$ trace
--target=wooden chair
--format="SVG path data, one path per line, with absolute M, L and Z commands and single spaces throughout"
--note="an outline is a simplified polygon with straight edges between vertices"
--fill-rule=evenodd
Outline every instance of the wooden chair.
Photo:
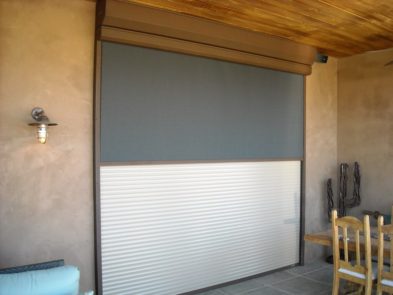
M 365 287 L 365 292 L 363 294 L 370 295 L 372 290 L 372 283 L 375 278 L 376 280 L 376 270 L 373 271 L 371 256 L 371 246 L 370 229 L 369 216 L 365 214 L 363 222 L 354 217 L 348 216 L 340 218 L 337 218 L 337 211 L 333 209 L 332 214 L 333 256 L 334 262 L 334 274 L 332 294 L 337 295 L 339 294 L 339 290 L 340 278 L 360 285 L 359 291 Z M 354 232 L 355 245 L 353 250 L 356 252 L 356 260 L 353 266 L 349 260 L 349 251 L 348 244 L 350 236 L 348 234 L 348 229 Z M 362 231 L 364 238 L 364 261 L 361 260 L 361 249 L 360 234 Z M 341 259 L 340 254 L 340 243 L 342 242 L 344 250 L 344 260 Z M 342 230 L 342 241 L 340 241 L 339 228 Z
M 383 216 L 379 216 L 378 221 L 378 276 L 377 291 L 377 295 L 381 295 L 383 291 L 393 295 L 393 207 L 392 209 L 392 224 L 388 225 L 384 225 L 384 220 Z M 390 265 L 389 269 L 384 269 L 384 235 L 388 235 L 390 238 Z

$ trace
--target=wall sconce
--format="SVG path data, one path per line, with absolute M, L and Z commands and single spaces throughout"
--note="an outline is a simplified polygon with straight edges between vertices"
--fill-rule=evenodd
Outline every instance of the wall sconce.
M 51 126 L 55 126 L 59 124 L 55 123 L 51 123 L 48 118 L 45 114 L 43 109 L 39 107 L 34 107 L 31 113 L 31 114 L 35 122 L 27 124 L 30 126 L 34 126 L 37 127 L 37 138 L 40 143 L 45 144 L 47 140 L 48 136 L 48 127 Z

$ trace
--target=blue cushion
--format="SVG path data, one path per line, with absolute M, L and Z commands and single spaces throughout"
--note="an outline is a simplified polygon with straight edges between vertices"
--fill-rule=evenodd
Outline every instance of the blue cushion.
M 9 274 L 0 274 L 0 295 L 73 295 L 77 295 L 79 291 L 79 282 L 80 272 L 75 266 L 67 266 L 57 267 L 49 269 L 31 271 Z
M 27 265 L 12 267 L 0 269 L 0 274 L 11 273 L 15 273 L 29 271 L 47 269 L 57 267 L 64 266 L 64 262 L 63 258 L 58 260 L 48 261 L 47 262 L 37 263 Z

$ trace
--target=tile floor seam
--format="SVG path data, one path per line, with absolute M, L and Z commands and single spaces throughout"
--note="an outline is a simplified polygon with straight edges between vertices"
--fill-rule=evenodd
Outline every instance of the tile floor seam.
M 247 290 L 242 292 L 238 294 L 235 295 L 243 295 L 248 293 L 249 292 L 257 290 L 261 287 L 259 285 L 258 287 Z
M 299 274 L 298 272 L 298 275 L 303 275 L 311 273 L 322 270 L 323 269 L 327 267 L 324 266 L 320 266 L 322 267 L 312 270 L 308 271 L 308 272 L 301 273 Z M 291 273 L 293 274 L 292 271 Z
M 312 281 L 315 282 L 330 286 L 332 284 L 324 282 L 323 282 L 319 280 L 317 280 L 313 278 L 308 277 L 303 275 L 299 275 L 302 277 Z
M 284 290 L 278 287 L 275 287 L 273 288 L 285 294 L 292 295 L 293 295 L 295 294 L 286 290 Z
M 263 288 L 264 287 L 268 287 L 273 289 L 279 291 L 288 295 L 293 295 L 293 293 L 289 293 L 288 291 L 280 289 L 271 285 L 262 285 L 256 288 L 250 289 L 237 294 L 236 295 L 247 295 L 247 293 L 254 291 L 256 291 Z M 233 293 L 227 293 L 224 295 L 234 295 Z
M 243 295 L 247 293 L 248 292 L 249 292 L 259 289 L 259 287 L 255 287 L 257 288 L 253 288 L 248 290 L 240 291 L 240 293 L 235 294 L 229 291 L 219 290 L 221 292 L 225 295 Z M 236 285 L 235 283 L 234 285 Z M 231 286 L 230 284 L 229 286 Z
M 298 275 L 297 277 L 291 279 L 299 278 L 299 277 L 313 282 L 321 285 L 324 287 L 330 287 L 329 285 L 321 283 L 322 282 L 312 279 L 311 279 L 302 275 Z M 273 286 L 273 287 L 282 292 L 292 295 L 293 295 L 296 293 L 288 293 L 289 291 L 282 289 L 278 286 Z M 323 294 L 323 292 L 326 292 L 326 290 L 324 290 L 320 292 L 322 293 L 318 293 L 319 294 Z M 297 293 L 295 294 L 298 295 L 302 295 L 303 293 Z M 281 282 L 277 282 L 278 285 Z M 307 294 L 309 293 L 305 293 L 303 294 Z M 287 280 L 286 280 L 284 281 L 289 281 Z
M 292 293 L 288 292 L 288 291 L 277 288 L 278 287 L 264 285 L 264 287 L 268 287 L 277 291 L 281 291 L 279 292 L 289 295 L 295 295 Z M 237 295 L 241 295 L 243 294 L 247 295 L 247 293 L 253 291 L 261 289 L 259 288 L 256 289 L 247 291 L 247 292 L 240 294 Z
M 239 295 L 243 295 L 248 293 L 254 291 L 258 290 L 260 288 L 255 288 L 253 289 L 252 289 L 245 291 L 241 293 L 239 293 Z
M 274 287 L 274 289 L 279 291 L 285 294 L 292 295 L 294 294 L 292 293 L 291 293 L 285 290 L 280 289 L 276 287 Z
M 292 277 L 285 279 L 277 281 L 273 283 L 260 283 L 264 286 L 268 286 L 271 287 L 275 284 L 285 282 L 298 277 L 302 275 L 298 274 L 295 274 L 291 273 L 291 275 L 293 275 Z
M 323 270 L 324 269 L 329 268 L 329 266 L 321 266 L 323 267 L 313 270 L 310 271 L 308 272 L 302 274 L 309 274 L 314 272 Z

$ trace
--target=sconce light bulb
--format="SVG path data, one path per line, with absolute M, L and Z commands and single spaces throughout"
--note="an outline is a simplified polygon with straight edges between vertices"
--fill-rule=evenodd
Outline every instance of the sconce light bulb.
M 46 142 L 46 138 L 45 137 L 42 137 L 38 138 L 38 139 L 41 144 L 45 144 Z
M 45 144 L 48 136 L 47 128 L 46 125 L 43 124 L 37 127 L 37 136 L 38 140 L 41 144 Z

